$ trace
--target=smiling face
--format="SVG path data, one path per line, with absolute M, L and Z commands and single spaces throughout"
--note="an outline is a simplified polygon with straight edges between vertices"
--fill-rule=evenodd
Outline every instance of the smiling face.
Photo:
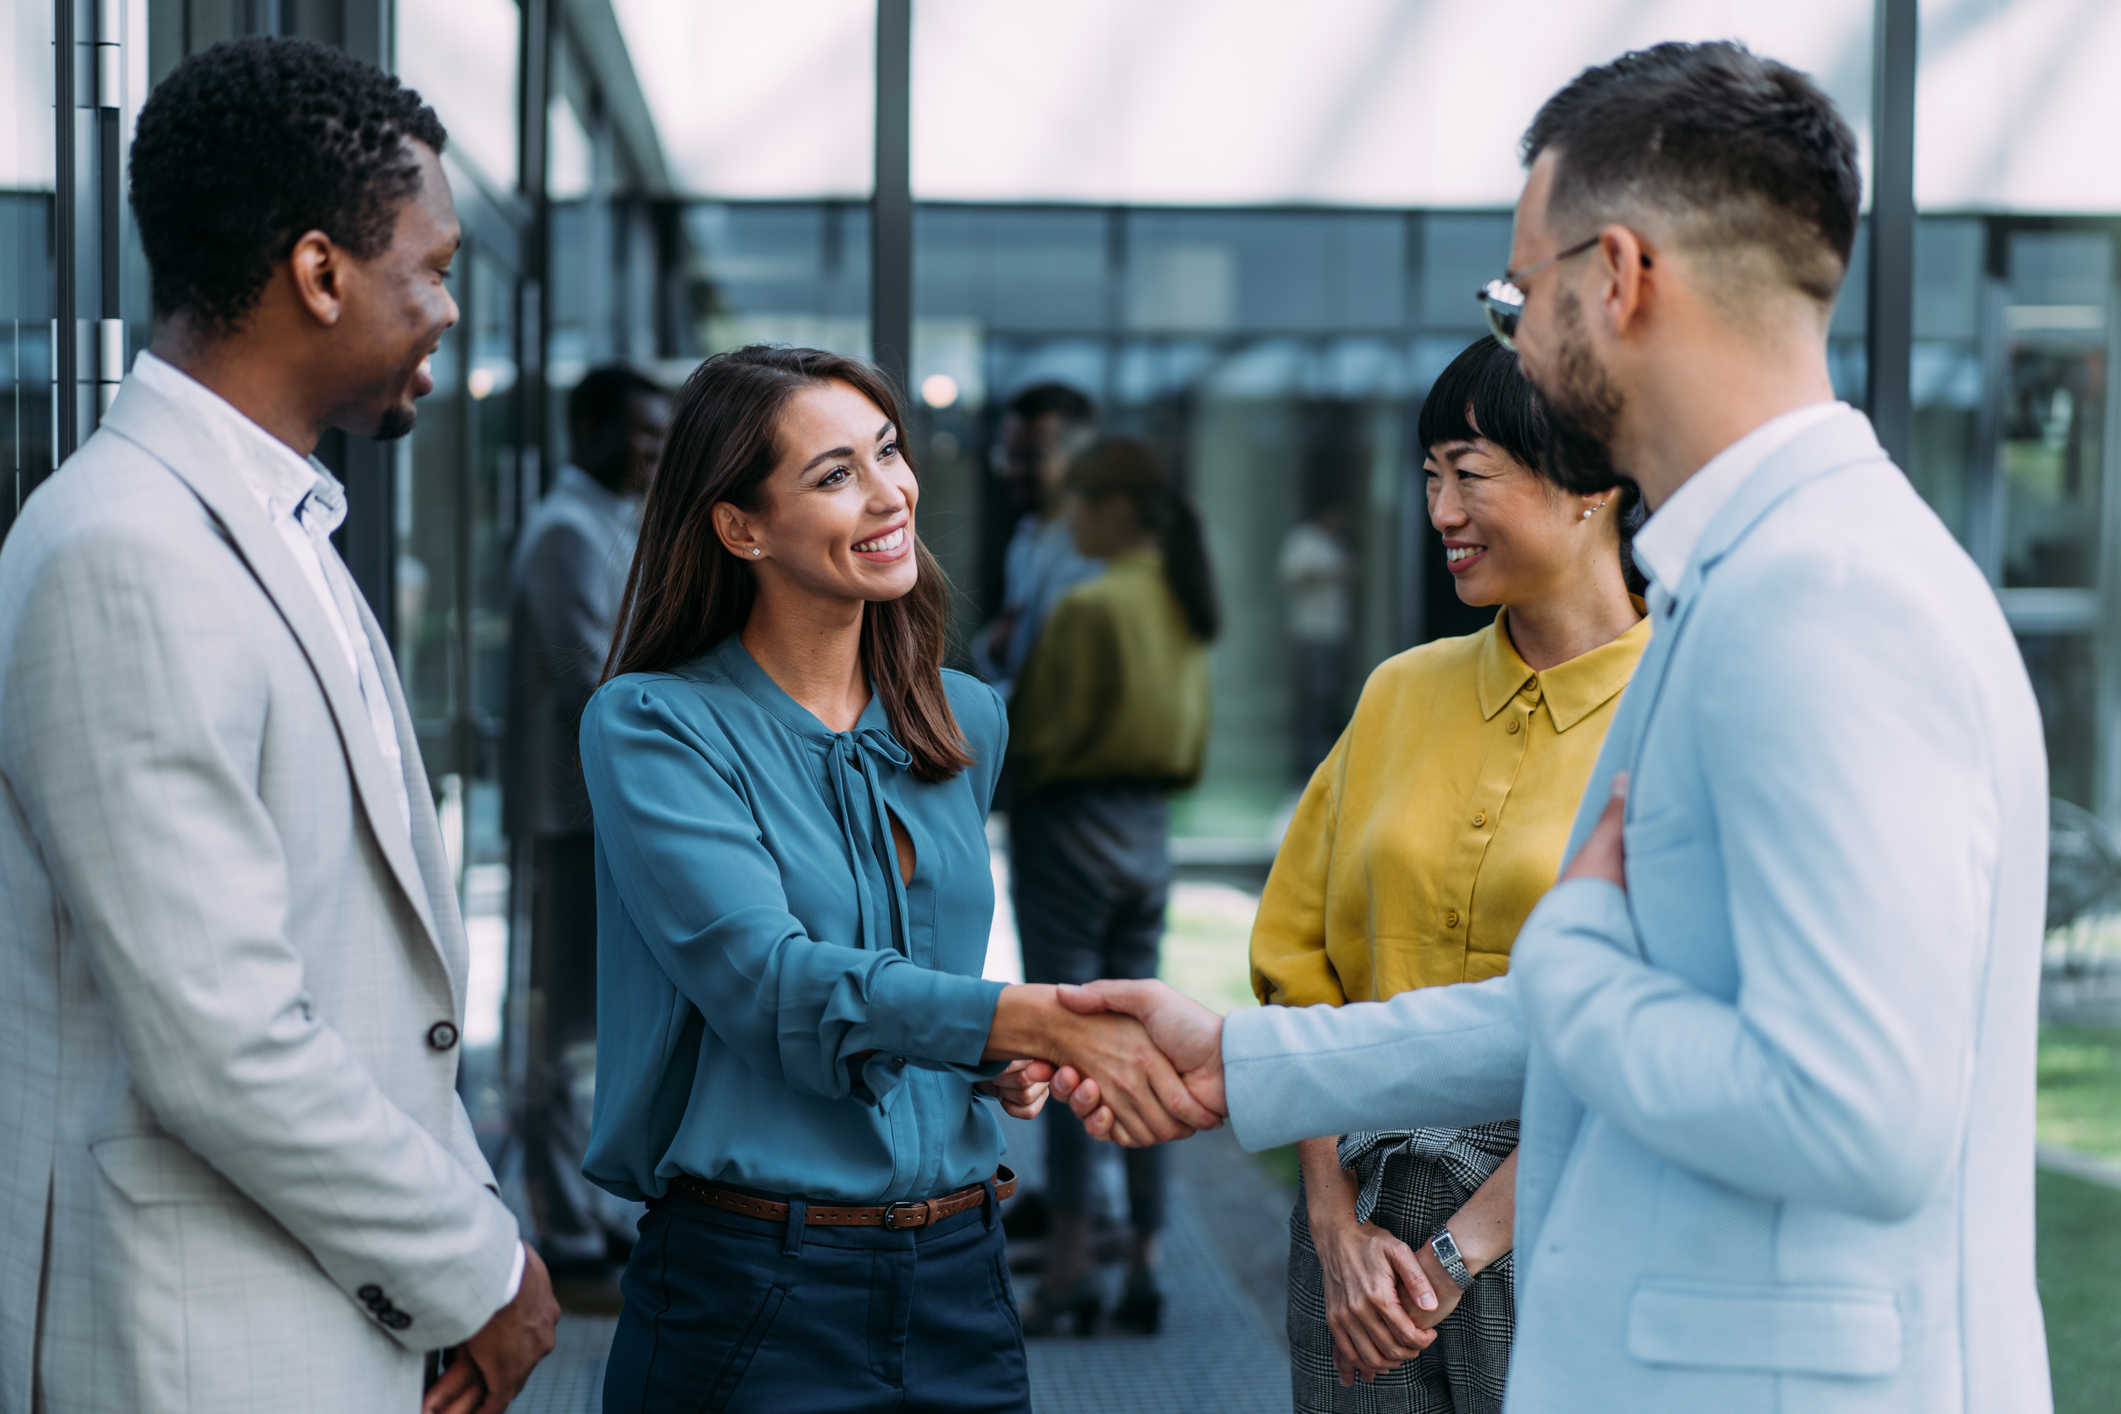
M 409 433 L 417 419 L 415 401 L 434 389 L 429 360 L 444 334 L 458 321 L 458 308 L 446 284 L 461 238 L 448 183 L 434 152 L 423 143 L 409 142 L 420 169 L 420 189 L 399 206 L 389 246 L 367 260 L 343 251 L 344 273 L 336 285 L 342 306 L 331 334 L 333 364 L 347 373 L 347 390 L 341 395 L 331 424 L 368 437 L 393 438 Z
M 1602 492 L 1584 496 L 1564 493 L 1484 437 L 1433 445 L 1425 461 L 1428 508 L 1432 524 L 1442 536 L 1446 560 L 1462 602 L 1475 606 L 1532 604 L 1597 574 L 1600 562 L 1613 560 L 1617 552 L 1614 493 Z
M 714 506 L 715 526 L 726 551 L 756 568 L 761 595 L 791 593 L 821 600 L 876 602 L 895 600 L 912 590 L 918 578 L 914 520 L 919 484 L 899 445 L 898 430 L 873 401 L 846 383 L 831 382 L 802 389 L 789 400 L 778 427 L 779 459 L 758 493 L 758 510 L 747 512 L 727 501 Z

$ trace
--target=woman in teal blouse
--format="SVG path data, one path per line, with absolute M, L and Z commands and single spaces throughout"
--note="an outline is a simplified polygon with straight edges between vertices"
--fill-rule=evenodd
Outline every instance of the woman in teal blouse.
M 606 1371 L 605 1410 L 1027 1410 L 1024 1359 L 994 1205 L 1008 1190 L 996 1109 L 1028 1117 L 1042 1106 L 1052 1061 L 1105 1070 L 1133 1099 L 1128 1124 L 1139 1137 L 1176 1137 L 1213 1123 L 1136 1025 L 1087 1027 L 1045 988 L 981 980 L 993 901 L 984 824 L 1007 733 L 1000 701 L 976 680 L 942 671 L 948 586 L 914 530 L 919 486 L 899 441 L 897 403 L 869 366 L 818 351 L 754 348 L 709 359 L 680 393 L 661 470 L 647 501 L 611 673 L 583 716 L 580 754 L 595 818 L 599 918 L 598 1086 L 585 1173 L 608 1190 L 651 1206 L 621 1285 L 625 1302 Z

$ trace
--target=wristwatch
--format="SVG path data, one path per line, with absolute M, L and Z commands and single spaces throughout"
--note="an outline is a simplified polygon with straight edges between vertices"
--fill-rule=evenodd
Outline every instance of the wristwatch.
M 1470 1288 L 1475 1278 L 1466 1265 L 1447 1227 L 1438 1232 L 1429 1243 L 1430 1249 L 1447 1274 L 1461 1290 Z

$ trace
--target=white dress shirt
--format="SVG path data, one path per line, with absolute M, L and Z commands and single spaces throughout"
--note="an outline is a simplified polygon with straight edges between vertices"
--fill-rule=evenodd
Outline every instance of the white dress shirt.
M 304 458 L 202 384 L 150 352 L 141 351 L 130 374 L 198 417 L 199 423 L 257 501 L 314 592 L 342 648 L 360 691 L 374 737 L 396 791 L 401 822 L 410 835 L 411 805 L 392 707 L 381 689 L 381 663 L 361 622 L 342 611 L 328 576 L 337 573 L 351 590 L 350 576 L 328 544 L 328 536 L 343 522 L 347 508 L 343 485 L 314 459 Z M 518 1244 L 504 1300 L 512 1302 L 519 1290 L 526 1264 L 525 1249 Z
M 211 390 L 152 353 L 142 351 L 131 372 L 165 397 L 197 414 L 200 424 L 254 497 L 312 588 L 343 650 L 362 697 L 375 741 L 395 788 L 401 820 L 409 835 L 411 807 L 392 707 L 381 691 L 380 663 L 358 617 L 349 623 L 327 576 L 333 570 L 343 577 L 348 573 L 333 551 L 330 570 L 323 559 L 329 535 L 344 521 L 346 506 L 344 487 L 315 460 L 302 457 Z
M 1768 420 L 1725 448 L 1680 485 L 1638 530 L 1632 542 L 1632 557 L 1650 584 L 1646 599 L 1653 617 L 1664 617 L 1702 534 L 1743 484 L 1771 455 L 1808 428 L 1849 406 L 1841 401 L 1825 400 L 1794 409 Z

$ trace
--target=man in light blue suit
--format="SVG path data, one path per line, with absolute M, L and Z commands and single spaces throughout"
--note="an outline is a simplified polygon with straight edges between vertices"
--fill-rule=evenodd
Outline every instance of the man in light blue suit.
M 1857 224 L 1859 182 L 1853 134 L 1809 79 L 1730 45 L 1663 46 L 1585 73 L 1548 102 L 1529 132 L 1510 277 L 1487 290 L 1493 321 L 1554 407 L 1562 462 L 1587 471 L 1604 459 L 1640 486 L 1654 513 L 1635 543 L 1656 624 L 1581 806 L 1561 880 L 1524 925 L 1506 978 L 1404 993 L 1387 1003 L 1211 1015 L 1155 983 L 1099 983 L 1072 1003 L 1133 1011 L 1250 1149 L 1354 1130 L 1522 1118 L 1515 1226 L 1519 1320 L 1508 1395 L 1510 1411 L 2045 1411 L 2051 1401 L 2033 1249 L 2033 1080 L 2045 869 L 2046 777 L 2040 720 L 2011 634 L 1983 577 L 1828 383 L 1825 335 Z M 1071 1102 L 1101 1130 L 1095 1086 L 1080 1085 Z

